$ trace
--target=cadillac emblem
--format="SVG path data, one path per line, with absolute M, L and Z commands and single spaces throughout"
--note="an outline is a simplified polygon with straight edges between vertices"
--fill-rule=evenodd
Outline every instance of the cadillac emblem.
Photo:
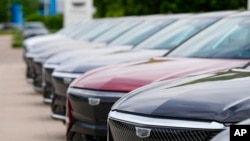
M 65 84 L 70 84 L 72 82 L 72 78 L 64 78 L 63 81 Z
M 100 99 L 98 98 L 88 98 L 89 104 L 93 106 L 96 106 L 100 104 Z
M 151 130 L 151 129 L 146 128 L 136 127 L 136 135 L 140 138 L 146 138 L 150 136 Z

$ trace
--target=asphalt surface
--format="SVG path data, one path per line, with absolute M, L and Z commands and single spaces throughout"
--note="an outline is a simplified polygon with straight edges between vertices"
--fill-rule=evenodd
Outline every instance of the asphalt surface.
M 3 141 L 65 141 L 65 135 L 66 127 L 59 121 L 53 120 L 50 116 L 50 106 L 43 103 L 41 94 L 35 93 L 31 84 L 28 84 L 25 80 L 25 65 L 22 58 L 22 49 L 11 49 L 11 36 L 6 36 L 0 35 L 0 140 Z

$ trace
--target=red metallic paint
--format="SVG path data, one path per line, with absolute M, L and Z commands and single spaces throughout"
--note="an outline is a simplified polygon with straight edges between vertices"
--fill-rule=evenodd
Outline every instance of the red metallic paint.
M 186 76 L 208 73 L 216 72 L 220 71 L 224 71 L 234 67 L 239 67 L 245 65 L 250 60 L 222 59 L 211 59 L 189 58 L 155 58 L 144 61 L 130 63 L 123 65 L 116 65 L 97 69 L 89 72 L 83 75 L 74 81 L 71 85 L 71 87 L 100 90 L 107 91 L 119 91 L 128 92 L 133 90 L 137 88 L 153 82 L 158 81 L 176 78 Z

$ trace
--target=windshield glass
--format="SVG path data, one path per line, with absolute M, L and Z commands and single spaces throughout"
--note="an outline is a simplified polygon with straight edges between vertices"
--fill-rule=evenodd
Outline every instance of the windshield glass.
M 58 34 L 64 34 L 68 32 L 68 30 L 69 32 L 71 28 L 72 29 L 74 25 L 71 25 L 67 26 L 63 28 L 56 32 Z
M 92 41 L 95 42 L 104 42 L 108 43 L 110 42 L 119 36 L 123 34 L 129 30 L 134 27 L 138 24 L 139 24 L 139 21 L 131 21 L 127 22 L 124 22 L 113 28 L 109 31 L 103 34 L 99 37 Z
M 123 35 L 114 40 L 110 45 L 134 45 L 132 46 L 138 45 L 138 44 L 146 39 L 163 28 L 170 24 L 174 22 L 175 20 L 160 20 L 158 21 L 147 21 L 139 25 L 135 28 L 134 28 L 128 32 L 127 32 Z
M 245 68 L 248 70 L 250 70 L 250 62 L 249 65 Z
M 72 38 L 79 40 L 81 39 L 81 37 L 90 33 L 96 29 L 96 27 L 100 26 L 102 23 L 101 21 L 93 21 L 89 22 L 87 24 L 83 24 L 80 26 L 76 26 L 76 28 L 74 28 L 74 32 L 72 32 Z
M 250 33 L 250 20 L 245 17 L 236 17 L 234 18 L 229 18 L 222 20 L 188 41 L 173 51 L 167 56 L 172 57 L 187 57 L 208 58 L 220 58 L 243 59 L 250 59 L 250 39 L 249 41 Z
M 190 19 L 185 19 L 178 21 L 155 34 L 145 41 L 137 46 L 136 48 L 153 49 L 167 49 L 169 50 L 174 48 L 178 46 L 191 37 L 207 27 L 218 20 L 218 18 L 200 18 L 194 19 L 188 18 Z
M 66 34 L 65 35 L 72 33 L 74 30 L 76 32 L 78 28 L 78 32 L 80 28 L 81 29 L 83 27 L 88 25 L 89 24 L 91 23 L 87 22 L 85 23 L 81 23 L 71 24 L 63 28 L 56 33 L 62 34 Z
M 92 29 L 94 27 L 94 29 L 87 33 L 86 32 L 78 38 L 80 39 L 78 40 L 92 40 L 98 36 L 102 34 L 111 28 L 118 24 L 118 22 L 116 21 L 111 20 L 111 21 L 102 22 L 102 23 L 97 26 L 93 26 L 92 25 Z

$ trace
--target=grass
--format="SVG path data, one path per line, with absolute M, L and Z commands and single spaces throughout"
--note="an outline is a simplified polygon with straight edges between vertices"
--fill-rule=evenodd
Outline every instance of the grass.
M 18 48 L 22 47 L 23 41 L 22 35 L 21 31 L 15 31 L 14 33 L 13 31 L 13 36 L 12 47 L 14 48 Z
M 22 37 L 21 31 L 15 30 L 3 30 L 5 31 L 0 31 L 0 35 L 12 35 L 13 36 L 12 47 L 14 48 L 18 48 L 22 47 L 23 38 Z
M 11 35 L 13 36 L 12 47 L 15 48 L 21 48 L 23 43 L 22 32 L 18 30 L 7 30 L 1 31 L 0 29 L 0 35 Z M 50 33 L 54 33 L 58 31 L 57 29 L 52 29 L 51 28 Z

